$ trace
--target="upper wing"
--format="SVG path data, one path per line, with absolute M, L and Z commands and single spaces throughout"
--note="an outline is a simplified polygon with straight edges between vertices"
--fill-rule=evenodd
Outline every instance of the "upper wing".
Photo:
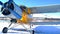
M 29 8 L 31 9 L 31 12 L 32 14 L 37 13 L 49 13 L 60 12 L 60 5 L 52 5 L 54 6 L 49 6 L 37 7 L 33 7 Z

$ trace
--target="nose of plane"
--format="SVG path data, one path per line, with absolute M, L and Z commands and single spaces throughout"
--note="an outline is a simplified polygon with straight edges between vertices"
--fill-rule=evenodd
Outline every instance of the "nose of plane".
M 8 15 L 12 13 L 7 9 L 2 7 L 1 10 L 3 15 Z M 13 3 L 9 4 L 8 3 L 7 1 L 6 3 L 3 4 L 6 6 L 6 7 L 12 9 L 10 10 L 14 10 L 14 6 Z
M 13 3 L 9 4 L 8 3 L 7 1 L 6 3 L 3 4 L 6 6 L 6 7 L 11 9 L 14 10 L 14 6 Z

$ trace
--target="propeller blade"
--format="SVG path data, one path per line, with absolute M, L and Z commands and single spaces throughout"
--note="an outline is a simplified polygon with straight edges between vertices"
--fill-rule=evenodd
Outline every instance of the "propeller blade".
M 0 1 L 0 6 L 1 4 L 3 8 L 7 7 Z
M 3 4 L 0 0 L 0 5 L 4 5 Z

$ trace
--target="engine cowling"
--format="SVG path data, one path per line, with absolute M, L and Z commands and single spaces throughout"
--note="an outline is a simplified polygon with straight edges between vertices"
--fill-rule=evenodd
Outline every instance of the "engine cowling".
M 1 10 L 3 15 L 10 15 L 12 13 L 7 9 L 2 7 Z M 7 6 L 5 7 L 12 9 L 10 10 L 14 10 L 14 6 L 13 3 L 9 4 L 8 3 L 7 1 L 6 3 L 3 4 Z

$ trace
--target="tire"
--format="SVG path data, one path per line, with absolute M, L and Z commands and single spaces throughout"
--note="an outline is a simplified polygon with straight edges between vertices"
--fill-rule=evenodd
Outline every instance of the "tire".
M 6 27 L 4 27 L 2 31 L 2 33 L 7 33 L 8 32 L 8 28 Z

